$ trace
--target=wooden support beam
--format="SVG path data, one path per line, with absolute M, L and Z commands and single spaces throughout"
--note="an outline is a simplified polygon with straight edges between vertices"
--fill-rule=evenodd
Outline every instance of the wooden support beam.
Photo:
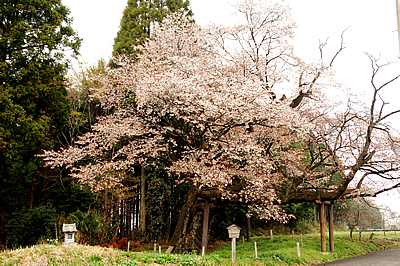
M 329 242 L 330 252 L 334 253 L 334 235 L 333 218 L 333 204 L 332 204 L 328 206 L 329 210 Z
M 321 252 L 326 252 L 326 242 L 325 227 L 326 222 L 324 221 L 326 220 L 325 215 L 325 205 L 323 201 L 320 206 L 320 225 L 321 243 Z
M 203 223 L 203 227 L 202 242 L 202 247 L 204 247 L 204 253 L 206 253 L 207 244 L 208 238 L 208 234 L 209 216 L 209 202 L 206 198 L 204 205 Z

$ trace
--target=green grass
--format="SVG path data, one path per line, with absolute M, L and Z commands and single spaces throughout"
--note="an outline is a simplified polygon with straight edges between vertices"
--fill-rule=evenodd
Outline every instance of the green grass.
M 88 265 L 92 266 L 109 265 L 221 265 L 231 265 L 231 243 L 227 242 L 219 248 L 209 253 L 203 257 L 198 255 L 190 254 L 160 254 L 148 251 L 140 252 L 127 252 L 108 248 L 94 247 L 82 245 L 67 247 L 60 245 L 37 245 L 29 248 L 3 251 L 0 254 L 0 265 Z M 374 232 L 374 238 L 369 240 L 370 233 L 363 233 L 360 242 L 358 233 L 353 235 L 353 239 L 349 238 L 349 232 L 335 232 L 335 253 L 321 254 L 320 249 L 320 234 L 309 234 L 303 236 L 303 248 L 301 248 L 301 257 L 297 257 L 297 248 L 296 243 L 300 241 L 300 236 L 295 236 L 294 242 L 291 235 L 275 236 L 273 243 L 269 237 L 253 237 L 251 243 L 241 243 L 238 238 L 236 261 L 238 265 L 308 265 L 337 260 L 400 246 L 399 240 L 400 234 L 388 233 L 383 238 L 383 232 Z M 258 258 L 255 258 L 254 241 L 257 241 Z M 329 241 L 327 237 L 327 249 L 329 250 Z
M 399 236 L 392 234 L 388 235 L 387 232 L 385 239 L 381 233 L 376 234 L 372 240 L 369 239 L 370 233 L 363 233 L 360 242 L 358 235 L 354 234 L 351 240 L 348 232 L 339 232 L 335 234 L 335 252 L 323 254 L 321 252 L 320 234 L 311 234 L 303 236 L 303 248 L 301 248 L 301 254 L 300 259 L 297 255 L 297 247 L 296 243 L 300 241 L 300 236 L 295 236 L 294 242 L 291 235 L 281 236 L 274 236 L 274 240 L 272 243 L 269 237 L 253 237 L 251 241 L 257 242 L 258 258 L 255 258 L 254 243 L 246 243 L 237 245 L 237 261 L 239 265 L 290 265 L 301 264 L 306 265 L 337 260 L 383 250 L 400 246 L 399 240 Z M 225 245 L 212 253 L 219 255 L 221 259 L 226 260 L 231 258 L 231 250 L 230 243 L 226 243 Z M 329 252 L 329 239 L 327 236 L 327 249 Z

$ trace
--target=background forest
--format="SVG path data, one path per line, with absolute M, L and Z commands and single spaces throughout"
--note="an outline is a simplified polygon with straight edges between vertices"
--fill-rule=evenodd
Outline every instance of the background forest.
M 173 37 L 177 40 L 202 34 L 194 25 L 188 0 L 152 1 L 128 0 L 114 44 L 113 58 L 109 63 L 102 59 L 94 66 L 79 65 L 73 68 L 65 54 L 77 56 L 82 41 L 72 28 L 70 12 L 59 0 L 11 1 L 1 5 L 0 44 L 0 246 L 10 248 L 32 245 L 47 238 L 55 239 L 63 223 L 77 223 L 80 242 L 97 245 L 109 242 L 113 239 L 126 237 L 133 240 L 174 242 L 181 246 L 199 246 L 199 238 L 189 243 L 185 240 L 190 233 L 178 228 L 184 219 L 188 220 L 196 238 L 201 237 L 201 226 L 204 206 L 210 202 L 210 239 L 227 239 L 226 227 L 233 223 L 243 228 L 250 222 L 253 234 L 278 226 L 280 221 L 288 221 L 287 228 L 294 229 L 301 222 L 314 220 L 316 210 L 314 204 L 317 198 L 335 201 L 335 218 L 337 223 L 347 227 L 352 231 L 357 228 L 383 228 L 386 219 L 372 201 L 361 199 L 399 186 L 398 181 L 389 174 L 398 172 L 398 160 L 396 152 L 397 136 L 385 131 L 383 135 L 371 133 L 388 115 L 378 112 L 367 118 L 376 106 L 367 107 L 365 117 L 353 115 L 359 111 L 351 106 L 344 111 L 347 117 L 322 121 L 334 129 L 343 128 L 352 133 L 343 137 L 340 133 L 329 135 L 321 128 L 315 127 L 312 138 L 299 138 L 299 131 L 278 131 L 285 136 L 285 144 L 274 132 L 262 139 L 252 133 L 271 127 L 264 117 L 243 122 L 232 116 L 220 133 L 228 142 L 244 149 L 245 145 L 231 136 L 238 132 L 230 129 L 235 127 L 249 135 L 249 140 L 263 144 L 259 152 L 221 156 L 213 148 L 217 145 L 223 151 L 225 142 L 201 136 L 197 121 L 191 118 L 192 113 L 167 117 L 164 111 L 156 126 L 143 118 L 155 117 L 156 108 L 141 116 L 139 108 L 139 91 L 134 91 L 135 97 L 114 77 L 126 79 L 126 69 L 133 65 L 146 74 L 141 65 L 143 54 L 151 56 L 154 64 L 164 61 L 158 57 L 157 42 L 151 43 L 148 37 L 170 38 L 163 35 L 169 28 L 156 27 L 171 13 L 180 12 L 183 23 L 175 32 L 192 31 L 190 35 Z M 321 118 L 325 112 L 321 106 L 315 113 L 306 101 L 319 94 L 315 89 L 319 87 L 318 78 L 328 75 L 336 55 L 328 64 L 307 65 L 292 54 L 284 39 L 266 48 L 267 54 L 273 56 L 279 46 L 279 62 L 260 54 L 260 61 L 256 61 L 251 53 L 266 45 L 262 42 L 249 46 L 250 62 L 245 62 L 221 43 L 226 34 L 238 37 L 228 29 L 214 29 L 213 52 L 228 62 L 236 62 L 231 68 L 215 67 L 228 79 L 233 76 L 232 68 L 237 67 L 247 73 L 240 82 L 254 81 L 265 92 L 265 101 L 280 108 L 278 112 L 297 113 L 286 120 L 295 120 L 301 116 Z M 141 160 L 133 161 L 126 169 L 114 168 L 112 174 L 102 168 L 99 176 L 89 171 L 95 183 L 82 181 L 84 175 L 70 170 L 96 164 L 99 159 L 94 157 L 80 158 L 73 162 L 61 163 L 65 151 L 71 157 L 82 153 L 84 136 L 95 136 L 105 118 L 113 116 L 119 119 L 120 103 L 130 112 L 143 120 L 142 125 L 150 129 L 146 137 L 149 141 L 141 146 L 156 149 L 159 135 L 167 140 L 173 152 L 156 156 L 152 153 L 140 151 Z M 176 162 L 191 162 L 185 154 L 190 153 L 198 156 L 198 166 L 211 169 L 213 162 L 224 167 L 220 172 L 233 176 L 232 187 L 202 180 L 211 170 L 197 181 L 197 176 Z M 277 97 L 271 87 L 285 78 L 277 69 L 286 67 L 286 64 L 299 66 L 296 93 L 289 99 Z M 144 138 L 127 134 L 119 136 L 101 156 L 104 161 L 114 161 L 113 154 L 120 152 L 133 143 L 137 146 Z M 274 193 L 263 187 L 262 198 L 251 194 L 259 188 L 251 181 L 254 162 L 260 162 L 260 166 L 274 164 L 274 170 L 256 169 L 261 175 L 273 180 Z M 361 169 L 365 175 L 376 174 L 395 182 L 371 191 L 355 173 Z M 126 93 L 122 100 L 107 107 L 99 93 L 108 84 Z M 193 46 L 182 48 L 183 53 L 201 54 L 208 49 L 199 44 L 202 39 L 193 37 Z M 330 150 L 332 138 L 353 140 L 354 135 L 373 141 L 360 143 L 344 141 Z M 274 17 L 272 22 L 287 23 L 279 20 L 279 16 L 290 16 L 277 4 L 268 14 Z M 280 38 L 291 37 L 289 24 L 273 26 Z M 380 143 L 391 143 L 390 156 L 384 157 L 386 151 L 372 142 L 376 140 Z M 241 12 L 258 18 L 256 13 L 243 4 Z M 270 44 L 276 36 L 261 25 L 259 29 L 268 33 Z M 261 201 L 272 214 L 256 210 Z M 216 63 L 210 54 L 204 53 L 204 62 Z M 214 154 L 213 161 L 206 158 L 198 151 Z M 224 81 L 216 79 L 209 87 L 216 88 Z M 177 59 L 177 69 L 188 69 L 186 65 Z M 371 61 L 377 73 L 380 64 L 371 57 Z M 383 85 L 374 88 L 374 101 Z M 387 212 L 386 218 L 393 222 L 397 217 Z M 208 183 L 208 187 L 195 187 L 196 182 Z M 346 158 L 350 165 L 338 161 L 339 157 Z M 246 181 L 236 179 L 239 170 Z M 113 100 L 111 92 L 105 98 L 108 102 Z M 47 150 L 47 157 L 36 156 Z M 127 162 L 125 155 L 116 159 Z M 161 127 L 156 137 L 150 135 Z M 348 186 L 355 179 L 358 186 Z M 242 166 L 233 170 L 232 163 Z M 274 65 L 271 69 L 258 66 Z M 281 213 L 280 206 L 286 211 L 286 215 Z M 171 57 L 175 58 L 183 55 L 177 53 Z M 114 127 L 110 125 L 105 128 L 111 131 Z M 150 68 L 154 74 L 159 69 Z M 291 214 L 297 218 L 286 219 Z M 209 127 L 215 126 L 207 120 Z M 348 155 L 348 149 L 355 158 Z M 190 213 L 185 218 L 182 213 Z M 279 221 L 270 221 L 274 217 Z

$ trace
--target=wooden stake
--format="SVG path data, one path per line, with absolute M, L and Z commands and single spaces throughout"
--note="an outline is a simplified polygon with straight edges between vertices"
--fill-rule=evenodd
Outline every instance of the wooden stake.
M 255 248 L 255 258 L 258 258 L 257 243 L 258 242 L 254 242 Z
M 273 232 L 274 231 L 270 230 L 271 241 L 273 241 Z
M 129 252 L 130 248 L 130 241 L 128 241 L 127 252 Z
M 157 245 L 155 240 L 154 245 L 154 251 L 155 253 L 157 249 Z
M 294 241 L 294 230 L 292 230 L 292 241 Z
M 301 243 L 301 248 L 303 248 L 303 237 L 301 233 L 300 237 Z
M 159 253 L 161 256 L 161 249 L 162 249 L 160 244 L 159 249 Z

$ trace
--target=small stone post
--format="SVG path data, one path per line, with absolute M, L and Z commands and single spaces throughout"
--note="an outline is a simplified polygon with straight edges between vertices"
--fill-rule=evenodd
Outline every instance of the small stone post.
M 297 243 L 297 254 L 299 258 L 300 256 L 300 245 L 297 241 L 296 245 Z

